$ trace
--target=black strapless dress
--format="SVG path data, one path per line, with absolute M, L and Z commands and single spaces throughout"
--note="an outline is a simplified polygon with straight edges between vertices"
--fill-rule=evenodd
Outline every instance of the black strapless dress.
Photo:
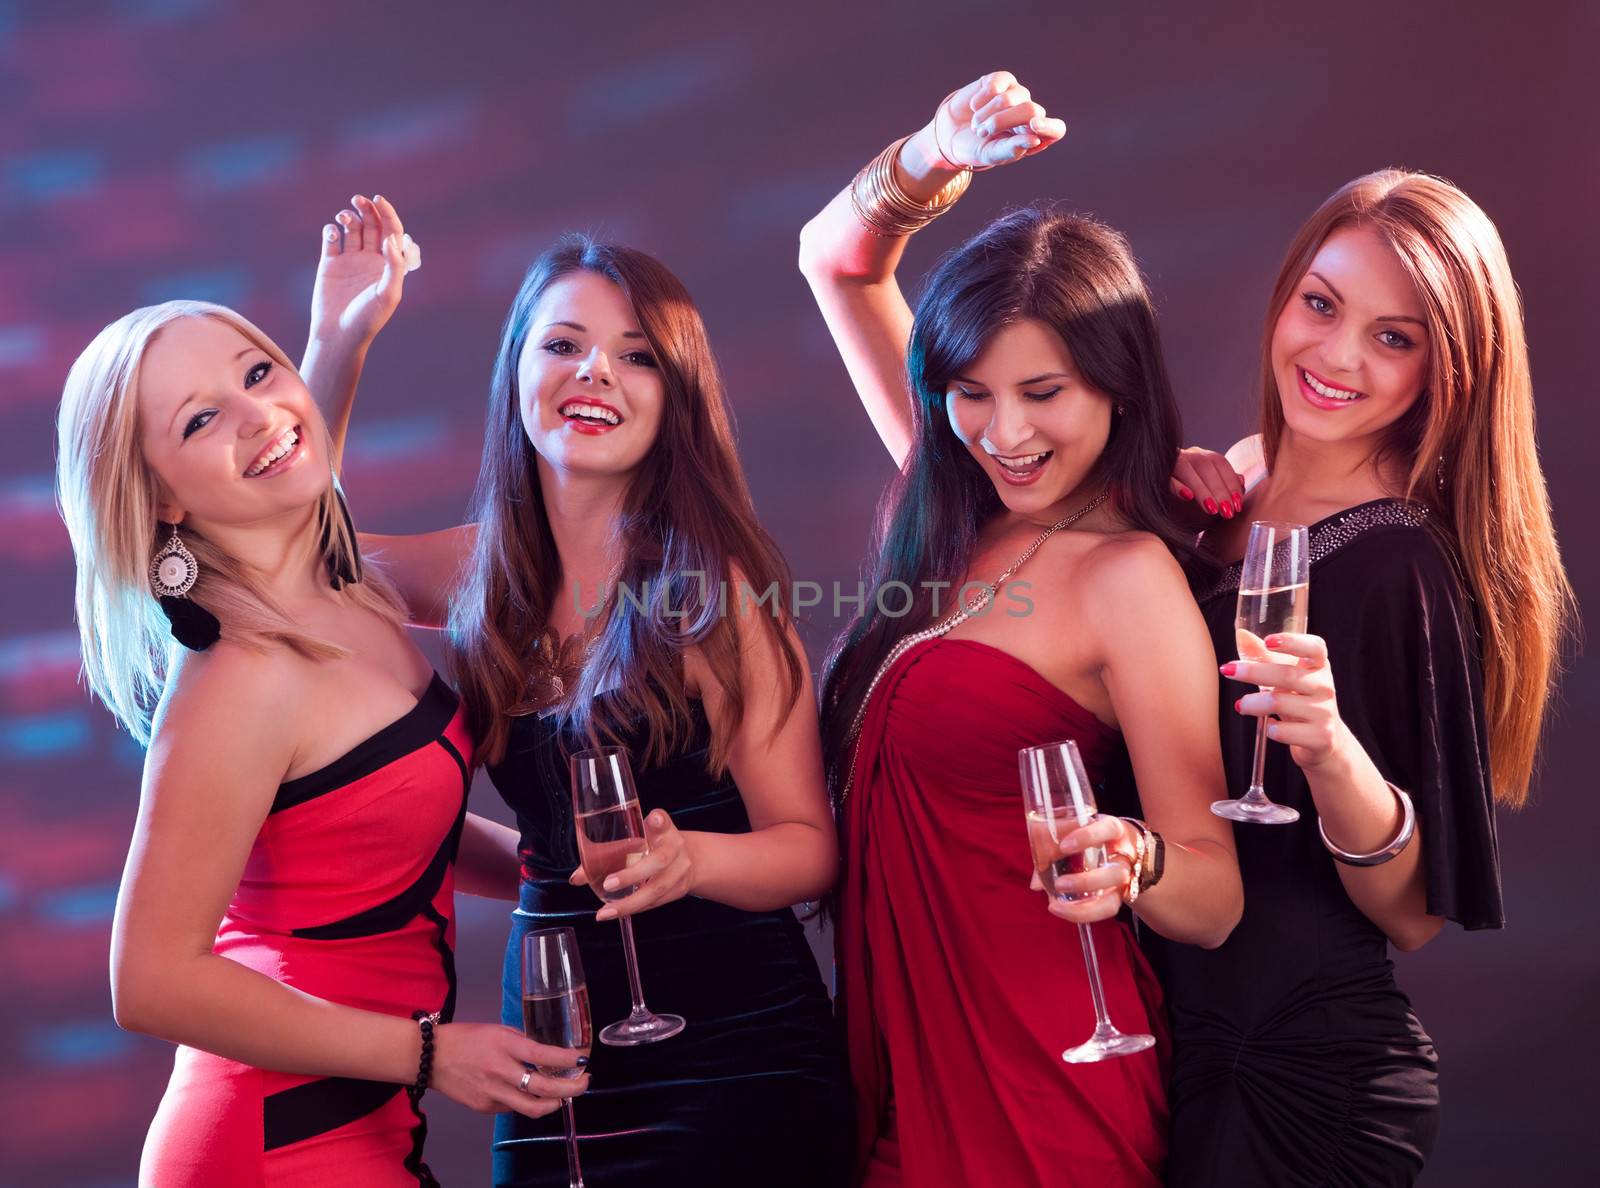
M 1174 1038 L 1168 1183 L 1174 1188 L 1372 1188 L 1413 1183 L 1437 1135 L 1438 1099 L 1435 1049 L 1395 979 L 1386 936 L 1350 900 L 1320 839 L 1309 785 L 1284 746 L 1270 744 L 1264 785 L 1270 798 L 1298 809 L 1302 819 L 1291 825 L 1237 825 L 1234 830 L 1245 895 L 1244 917 L 1228 940 L 1214 951 L 1171 943 L 1144 929 L 1141 936 L 1166 989 Z M 1355 507 L 1312 526 L 1309 631 L 1326 638 L 1342 717 L 1386 778 L 1409 792 L 1415 803 L 1429 911 L 1473 929 L 1501 927 L 1503 921 L 1476 632 L 1471 609 L 1446 552 L 1413 505 L 1387 500 Z M 1238 795 L 1249 783 L 1256 720 L 1233 712 L 1243 687 L 1225 680 L 1221 716 L 1223 752 L 1230 789 Z M 1196 593 L 1221 663 L 1236 658 L 1233 626 L 1240 568 L 1236 565 Z
M 688 1027 L 672 1039 L 634 1048 L 610 1048 L 598 1042 L 599 1028 L 627 1016 L 630 1003 L 619 924 L 594 921 L 600 903 L 589 888 L 566 882 L 578 863 L 566 753 L 552 719 L 530 716 L 515 721 L 506 757 L 488 771 L 497 789 L 518 816 L 524 877 L 507 948 L 503 980 L 503 1023 L 521 1028 L 520 939 L 530 929 L 562 925 L 575 928 L 587 979 L 595 1028 L 590 1091 L 574 1103 L 583 1169 L 588 1188 L 616 1185 L 828 1188 L 848 1183 L 852 1111 L 840 1039 L 827 994 L 801 926 L 791 910 L 748 912 L 690 896 L 633 918 L 642 987 L 651 1010 L 683 1015 Z M 710 728 L 696 700 L 692 743 L 670 761 L 653 769 L 636 762 L 634 772 L 642 810 L 667 809 L 679 829 L 723 833 L 749 832 L 748 816 L 731 774 L 715 779 L 706 770 Z M 567 1172 L 560 1113 L 540 1120 L 504 1113 L 496 1121 L 493 1165 L 495 1185 L 566 1187 Z

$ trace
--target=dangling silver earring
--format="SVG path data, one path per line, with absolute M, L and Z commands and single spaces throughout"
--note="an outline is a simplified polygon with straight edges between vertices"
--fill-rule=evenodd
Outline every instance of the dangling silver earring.
M 183 646 L 195 651 L 204 651 L 220 639 L 220 622 L 213 613 L 186 596 L 197 581 L 199 569 L 197 561 L 178 536 L 177 525 L 173 523 L 171 538 L 152 560 L 149 571 L 151 588 L 168 620 L 173 638 Z
M 172 524 L 172 537 L 152 560 L 149 571 L 152 590 L 159 597 L 183 598 L 194 585 L 198 577 L 198 562 L 179 537 L 176 524 Z

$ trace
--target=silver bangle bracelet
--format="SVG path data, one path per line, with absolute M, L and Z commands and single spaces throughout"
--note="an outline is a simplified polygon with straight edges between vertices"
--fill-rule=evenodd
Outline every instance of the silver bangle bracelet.
M 1416 820 L 1413 802 L 1406 792 L 1389 782 L 1385 782 L 1397 799 L 1402 809 L 1403 817 L 1401 825 L 1394 839 L 1383 848 L 1370 853 L 1358 854 L 1342 850 L 1331 842 L 1319 816 L 1318 825 L 1322 843 L 1335 860 L 1348 865 L 1360 867 L 1371 867 L 1388 862 L 1404 850 L 1415 834 Z

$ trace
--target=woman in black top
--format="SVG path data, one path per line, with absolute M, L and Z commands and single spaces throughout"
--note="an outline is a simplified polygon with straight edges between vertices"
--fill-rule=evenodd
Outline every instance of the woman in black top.
M 1387 944 L 1415 950 L 1452 918 L 1471 930 L 1503 925 L 1493 807 L 1524 802 L 1543 711 L 1570 605 L 1534 444 L 1531 385 L 1518 298 L 1495 226 L 1459 189 L 1430 175 L 1386 170 L 1353 180 L 1318 208 L 1291 246 L 1269 307 L 1262 379 L 1264 434 L 1229 451 L 1244 475 L 1215 455 L 1185 450 L 1173 483 L 1178 493 L 1221 515 L 1202 542 L 1215 568 L 1196 575 L 1196 591 L 1226 678 L 1222 726 L 1224 758 L 1236 793 L 1249 782 L 1257 719 L 1270 718 L 1265 788 L 1272 799 L 1301 811 L 1295 825 L 1234 829 L 1247 897 L 1244 918 L 1226 943 L 1211 952 L 1148 939 L 1168 991 L 1175 1038 L 1169 1183 L 1178 1186 L 1411 1184 L 1437 1133 L 1436 1054 L 1394 977 Z M 1237 663 L 1233 618 L 1248 523 L 1260 519 L 1311 524 L 1310 633 L 1269 637 L 1266 644 L 1296 664 Z

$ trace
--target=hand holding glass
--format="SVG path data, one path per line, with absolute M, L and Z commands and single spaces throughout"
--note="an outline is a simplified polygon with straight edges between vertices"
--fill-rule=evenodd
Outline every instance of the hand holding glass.
M 546 1046 L 575 1049 L 587 1057 L 591 1048 L 591 1018 L 587 990 L 574 931 L 570 928 L 553 928 L 527 932 L 522 939 L 521 979 L 524 1032 L 527 1037 Z M 579 1159 L 572 1099 L 562 1098 L 569 1172 L 569 1188 L 584 1188 Z M 555 1078 L 577 1078 L 584 1070 L 538 1066 L 537 1072 Z
M 1067 901 L 1086 898 L 1089 893 L 1071 896 L 1054 890 L 1056 878 L 1069 873 L 1082 873 L 1105 864 L 1104 847 L 1095 846 L 1071 855 L 1062 855 L 1059 841 L 1079 827 L 1092 823 L 1097 812 L 1092 790 L 1075 743 L 1069 740 L 1019 750 L 1019 761 L 1029 840 L 1035 868 L 1047 894 Z M 1153 1046 L 1155 1037 L 1147 1034 L 1122 1034 L 1109 1020 L 1090 926 L 1078 925 L 1096 1017 L 1096 1027 L 1089 1040 L 1062 1053 L 1063 1060 L 1073 1063 L 1094 1062 L 1138 1052 Z
M 1303 525 L 1266 521 L 1252 523 L 1241 573 L 1236 616 L 1236 644 L 1239 660 L 1263 663 L 1296 663 L 1295 657 L 1269 652 L 1263 640 L 1276 633 L 1303 633 L 1307 630 L 1309 579 L 1309 530 Z M 1213 802 L 1212 813 L 1238 822 L 1274 824 L 1298 821 L 1298 810 L 1270 801 L 1263 789 L 1268 724 L 1265 717 L 1258 719 L 1251 784 L 1244 797 Z
M 577 842 L 584 873 L 596 895 L 608 902 L 623 899 L 633 891 L 631 883 L 608 891 L 603 885 L 606 878 L 636 864 L 649 850 L 626 748 L 605 747 L 576 753 L 570 759 L 571 778 Z M 639 977 L 631 918 L 619 917 L 633 1008 L 628 1018 L 605 1027 L 600 1034 L 601 1042 L 611 1046 L 633 1046 L 664 1040 L 684 1030 L 685 1020 L 678 1015 L 652 1013 L 645 1004 Z

